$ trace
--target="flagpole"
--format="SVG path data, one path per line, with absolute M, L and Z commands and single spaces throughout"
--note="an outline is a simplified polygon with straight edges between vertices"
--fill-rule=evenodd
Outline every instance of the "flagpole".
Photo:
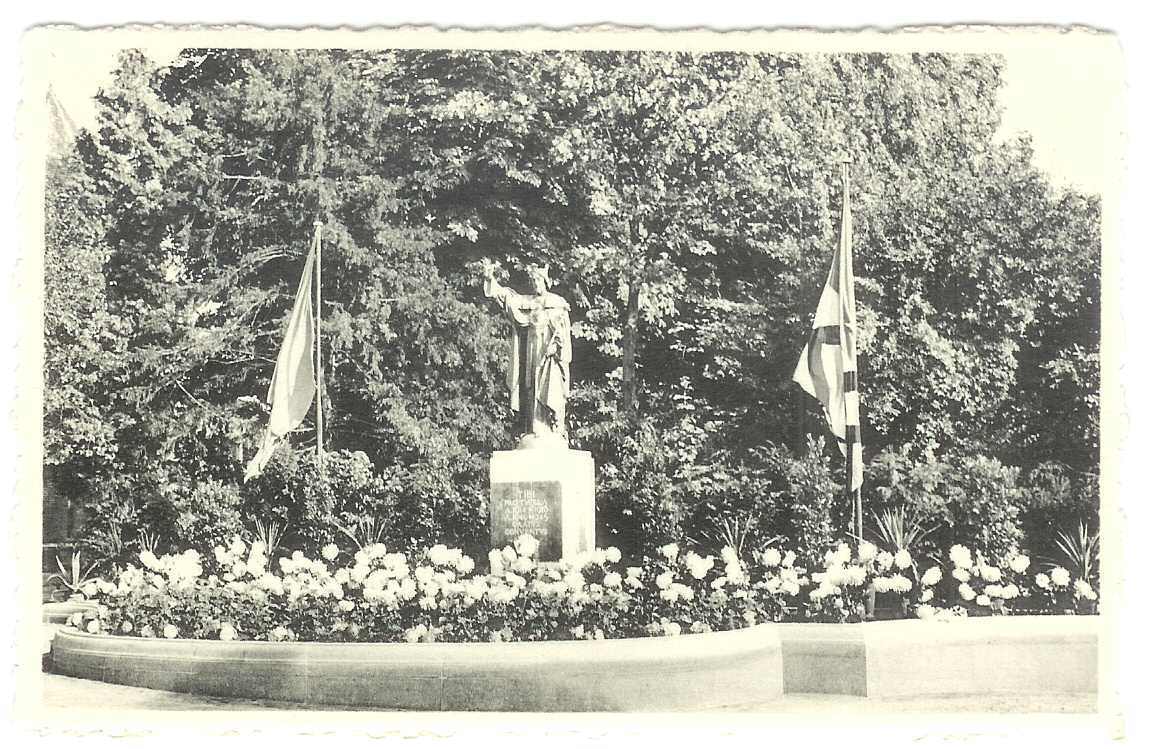
M 315 318 L 316 388 L 316 434 L 317 456 L 320 467 L 324 452 L 323 443 L 323 411 L 322 402 L 323 378 L 322 355 L 322 336 L 321 331 L 322 311 L 321 307 L 322 297 L 321 268 L 322 254 L 321 243 L 322 221 L 315 221 L 314 244 L 316 272 L 316 309 Z
M 846 414 L 846 439 L 845 446 L 846 462 L 845 466 L 846 496 L 847 503 L 851 509 L 854 538 L 859 542 L 863 540 L 863 512 L 860 491 L 854 488 L 854 446 L 860 438 L 858 424 L 857 428 L 856 440 L 850 441 Z M 842 227 L 846 219 L 844 215 L 848 204 L 848 193 L 850 185 L 850 178 L 849 167 L 851 160 L 847 154 L 840 158 L 842 182 Z M 846 283 L 854 283 L 851 278 L 844 281 Z M 852 249 L 847 249 L 850 254 Z M 851 254 L 847 259 L 851 260 Z

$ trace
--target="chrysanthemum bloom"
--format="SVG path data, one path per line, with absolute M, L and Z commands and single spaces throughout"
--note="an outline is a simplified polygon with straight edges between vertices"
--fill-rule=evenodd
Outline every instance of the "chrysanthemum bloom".
M 1039 587 L 1048 590 L 1051 586 L 1049 576 L 1043 573 L 1036 573 L 1034 580 L 1035 584 Z
M 1078 579 L 1074 584 L 1074 590 L 1078 598 L 1093 601 L 1097 600 L 1097 594 L 1089 583 L 1083 579 Z
M 86 626 L 86 631 L 91 634 L 98 634 L 100 630 L 100 622 L 96 619 L 91 619 Z
M 533 556 L 537 552 L 539 544 L 537 539 L 532 534 L 523 534 L 514 540 L 513 546 L 519 555 L 529 557 Z
M 942 579 L 942 570 L 937 565 L 926 570 L 921 579 L 923 586 L 930 587 L 938 584 Z
M 148 625 L 144 625 L 140 630 L 139 635 L 144 638 L 154 638 L 155 634 L 154 630 Z
M 1014 584 L 1010 583 L 1004 586 L 1001 597 L 1010 600 L 1020 596 L 1020 589 Z
M 956 568 L 970 568 L 973 564 L 972 556 L 970 550 L 961 545 L 957 544 L 952 546 L 949 552 L 949 557 Z
M 657 587 L 663 590 L 668 589 L 674 579 L 674 574 L 670 569 L 657 575 L 655 579 L 655 583 Z
M 895 557 L 894 555 L 885 550 L 880 550 L 875 557 L 877 569 L 881 572 L 886 572 L 893 566 Z
M 922 591 L 921 596 L 921 601 L 925 603 L 933 599 L 934 595 L 934 590 L 927 588 Z
M 1013 556 L 1009 563 L 1012 570 L 1018 574 L 1022 574 L 1027 570 L 1030 565 L 1030 558 L 1026 555 L 1022 554 L 1018 554 Z
M 975 601 L 977 605 L 984 606 L 990 606 L 991 600 L 987 595 L 981 594 L 976 597 Z
M 133 626 L 129 620 L 124 620 L 121 625 L 120 630 L 123 634 L 130 634 L 133 630 Z M 81 614 L 79 613 L 74 615 L 77 617 L 77 622 L 74 626 L 80 626 L 81 622 Z
M 998 567 L 987 565 L 980 565 L 980 575 L 985 582 L 994 583 L 1001 579 L 1002 574 Z
M 858 558 L 863 562 L 867 562 L 872 560 L 876 557 L 878 550 L 876 545 L 867 541 L 861 541 L 858 548 Z
M 617 573 L 613 572 L 608 572 L 603 579 L 603 583 L 605 587 L 614 588 L 619 587 L 622 582 L 621 576 Z
M 952 576 L 957 580 L 961 582 L 967 582 L 972 578 L 968 570 L 961 568 L 957 568 L 952 571 Z
M 890 578 L 883 576 L 879 576 L 874 579 L 872 584 L 874 592 L 884 594 L 891 591 L 891 587 Z
M 923 604 L 916 607 L 916 615 L 919 619 L 926 620 L 932 619 L 937 612 L 936 608 L 929 605 Z
M 691 551 L 686 555 L 685 562 L 686 566 L 692 577 L 696 579 L 704 579 L 714 565 L 714 561 L 712 557 L 703 557 Z
M 913 562 L 910 552 L 906 549 L 902 548 L 894 557 L 894 564 L 897 568 L 902 570 L 910 568 L 912 566 Z
M 768 548 L 763 552 L 761 562 L 768 567 L 778 567 L 782 562 L 782 556 L 778 549 L 772 548 Z
M 912 590 L 913 584 L 910 579 L 903 575 L 895 575 L 890 578 L 890 585 L 892 590 L 899 593 L 905 593 Z
M 338 602 L 338 607 L 341 612 L 346 613 L 352 612 L 356 604 L 351 600 L 347 599 L 343 599 Z
M 622 553 L 617 547 L 611 546 L 606 549 L 605 554 L 606 561 L 613 564 L 619 563 L 622 558 Z
M 961 583 L 958 588 L 959 596 L 965 601 L 973 601 L 976 597 L 976 592 L 966 583 Z
M 1068 585 L 1070 581 L 1070 574 L 1067 569 L 1060 567 L 1055 567 L 1049 572 L 1050 580 L 1058 587 L 1064 587 Z

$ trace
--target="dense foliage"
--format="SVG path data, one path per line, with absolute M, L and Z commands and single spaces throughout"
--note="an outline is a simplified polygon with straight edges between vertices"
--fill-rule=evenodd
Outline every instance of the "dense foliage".
M 241 531 L 278 549 L 318 544 L 341 528 L 360 542 L 419 549 L 438 542 L 486 552 L 486 458 L 511 444 L 504 327 L 471 284 L 478 261 L 551 263 L 556 288 L 574 307 L 571 441 L 596 457 L 601 538 L 641 555 L 684 535 L 754 549 L 782 539 L 813 564 L 846 527 L 837 454 L 826 442 L 819 408 L 789 382 L 827 267 L 838 221 L 838 159 L 852 159 L 868 516 L 899 510 L 927 529 L 926 550 L 941 559 L 959 541 L 997 558 L 1020 546 L 1052 550 L 1056 534 L 1096 520 L 1098 425 L 1099 204 L 1096 198 L 1056 189 L 1032 166 L 1030 143 L 998 143 L 1000 61 L 981 56 L 586 52 L 189 50 L 160 71 L 129 51 L 98 101 L 98 121 L 50 171 L 47 195 L 45 462 L 90 509 L 85 538 L 92 554 L 122 562 L 145 550 L 209 549 L 214 539 Z M 325 222 L 323 281 L 328 467 L 320 472 L 308 454 L 312 431 L 295 432 L 261 479 L 242 486 L 241 473 L 263 427 L 269 374 L 315 219 Z

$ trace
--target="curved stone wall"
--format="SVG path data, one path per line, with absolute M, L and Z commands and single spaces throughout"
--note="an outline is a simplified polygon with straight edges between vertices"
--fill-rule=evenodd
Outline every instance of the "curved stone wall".
M 642 711 L 693 710 L 777 700 L 787 693 L 821 693 L 884 697 L 909 697 L 957 694 L 1097 692 L 1098 617 L 993 617 L 947 623 L 910 620 L 861 624 L 766 624 L 744 630 L 673 637 L 599 641 L 453 644 L 257 642 L 153 639 L 85 634 L 71 628 L 59 630 L 52 644 L 52 664 L 57 673 L 120 684 L 224 697 L 352 707 L 481 711 Z

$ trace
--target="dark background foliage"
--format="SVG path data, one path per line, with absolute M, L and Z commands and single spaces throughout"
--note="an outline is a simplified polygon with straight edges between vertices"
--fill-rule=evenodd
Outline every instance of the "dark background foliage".
M 1048 549 L 1057 531 L 1096 520 L 1098 430 L 1099 200 L 1051 185 L 1033 165 L 1030 142 L 998 143 L 1000 58 L 945 55 L 752 55 L 727 53 L 191 50 L 158 71 L 134 50 L 123 55 L 113 84 L 99 95 L 98 122 L 50 165 L 47 195 L 45 462 L 55 486 L 88 508 L 82 534 L 95 552 L 112 556 L 118 543 L 204 548 L 219 536 L 281 520 L 290 546 L 340 538 L 336 528 L 378 518 L 389 544 L 458 543 L 473 551 L 486 545 L 487 455 L 512 444 L 505 386 L 506 329 L 472 284 L 476 261 L 546 262 L 573 309 L 572 443 L 596 457 L 599 538 L 636 552 L 679 538 L 752 546 L 780 537 L 812 556 L 846 529 L 838 454 L 826 442 L 819 407 L 789 381 L 829 262 L 839 215 L 839 160 L 851 159 L 869 512 L 901 507 L 937 528 L 928 541 L 940 551 L 961 540 L 996 555 L 1015 545 Z M 324 319 L 328 469 L 320 474 L 309 458 L 312 430 L 298 431 L 259 481 L 241 485 L 241 475 L 265 422 L 264 395 L 314 220 L 324 221 Z

